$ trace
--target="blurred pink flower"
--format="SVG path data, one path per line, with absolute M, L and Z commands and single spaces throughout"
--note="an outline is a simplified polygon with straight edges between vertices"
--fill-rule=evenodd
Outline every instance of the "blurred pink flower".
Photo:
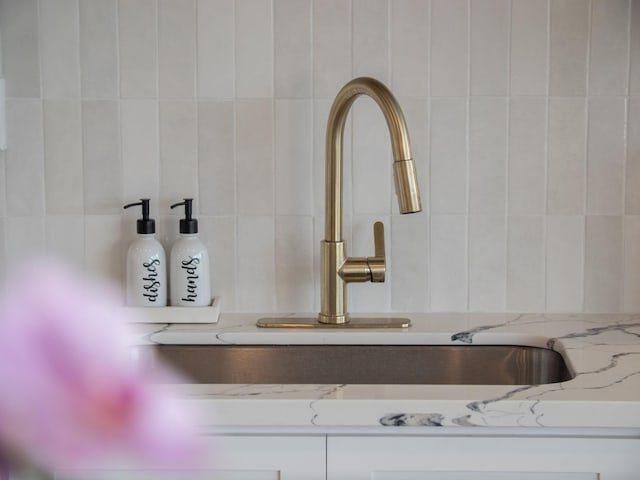
M 126 326 L 127 314 L 114 291 L 51 263 L 44 263 L 39 266 L 29 266 L 14 276 L 0 298 L 0 449 L 18 454 L 43 469 L 81 468 L 124 457 L 146 466 L 177 468 L 193 466 L 200 452 L 198 437 L 195 433 L 195 419 L 164 386 L 155 384 L 175 373 L 159 368 L 142 372 L 134 367 L 129 334 Z

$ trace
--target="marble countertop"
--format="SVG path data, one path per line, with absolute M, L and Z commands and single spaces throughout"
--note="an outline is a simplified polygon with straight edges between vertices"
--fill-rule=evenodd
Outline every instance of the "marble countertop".
M 518 344 L 552 348 L 563 355 L 575 378 L 566 382 L 534 386 L 470 385 L 232 385 L 188 384 L 180 387 L 186 401 L 200 409 L 208 427 L 305 427 L 319 430 L 344 427 L 502 427 L 609 428 L 640 429 L 640 314 L 571 314 L 555 315 L 527 314 L 407 314 L 414 324 L 407 330 L 299 330 L 259 329 L 254 324 L 261 315 L 223 314 L 218 324 L 135 325 L 139 344 Z

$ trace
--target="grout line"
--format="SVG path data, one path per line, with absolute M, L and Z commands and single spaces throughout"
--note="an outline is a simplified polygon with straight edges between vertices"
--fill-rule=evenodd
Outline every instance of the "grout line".
M 506 100 L 505 137 L 505 160 L 504 171 L 505 175 L 504 192 L 504 204 L 503 208 L 505 223 L 504 274 L 504 298 L 503 311 L 509 311 L 509 290 L 510 280 L 509 269 L 510 241 L 511 237 L 509 228 L 510 224 L 509 217 L 510 213 L 509 209 L 510 199 L 510 179 L 511 167 L 510 163 L 511 157 L 511 118 L 512 108 L 511 85 L 511 64 L 512 42 L 512 16 L 513 14 L 511 1 L 508 2 L 508 14 L 509 22 L 507 28 L 507 39 L 508 43 L 507 54 L 507 69 L 506 90 L 507 96 Z
M 466 107 L 466 140 L 466 203 L 466 243 L 465 247 L 466 269 L 466 311 L 470 311 L 471 307 L 471 144 L 471 117 L 471 38 L 471 4 L 469 0 L 467 2 L 467 64 Z
M 543 196 L 544 200 L 543 213 L 543 252 L 544 256 L 543 261 L 543 283 L 544 289 L 542 293 L 543 307 L 544 312 L 548 311 L 548 279 L 549 271 L 548 258 L 549 254 L 548 249 L 549 244 L 548 240 L 549 194 L 549 139 L 550 117 L 550 61 L 551 39 L 551 0 L 547 0 L 547 20 L 546 24 L 547 32 L 546 56 L 545 115 L 544 138 L 544 175 Z

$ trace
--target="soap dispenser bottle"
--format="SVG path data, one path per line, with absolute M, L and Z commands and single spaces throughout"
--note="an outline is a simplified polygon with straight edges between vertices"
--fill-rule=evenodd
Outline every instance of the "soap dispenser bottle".
M 149 199 L 141 199 L 140 202 L 125 205 L 124 209 L 140 205 L 142 209 L 142 218 L 137 220 L 137 230 L 138 238 L 131 242 L 128 250 L 126 264 L 126 303 L 130 306 L 163 307 L 167 305 L 166 258 L 162 244 L 155 237 L 155 220 L 149 217 Z
M 198 224 L 197 219 L 192 218 L 192 198 L 185 198 L 184 201 L 171 205 L 171 209 L 180 206 L 184 206 L 185 217 L 179 221 L 180 238 L 173 244 L 170 255 L 170 304 L 176 306 L 208 306 L 211 302 L 211 296 L 209 262 L 209 256 L 205 246 L 198 237 Z

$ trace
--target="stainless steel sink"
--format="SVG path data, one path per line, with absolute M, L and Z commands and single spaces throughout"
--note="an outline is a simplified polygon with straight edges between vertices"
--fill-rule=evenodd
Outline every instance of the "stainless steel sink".
M 527 346 L 490 345 L 162 345 L 164 346 L 143 347 L 147 361 L 162 358 L 187 375 L 193 383 L 234 384 L 457 384 L 526 385 L 562 382 L 574 378 L 562 356 L 550 349 Z

